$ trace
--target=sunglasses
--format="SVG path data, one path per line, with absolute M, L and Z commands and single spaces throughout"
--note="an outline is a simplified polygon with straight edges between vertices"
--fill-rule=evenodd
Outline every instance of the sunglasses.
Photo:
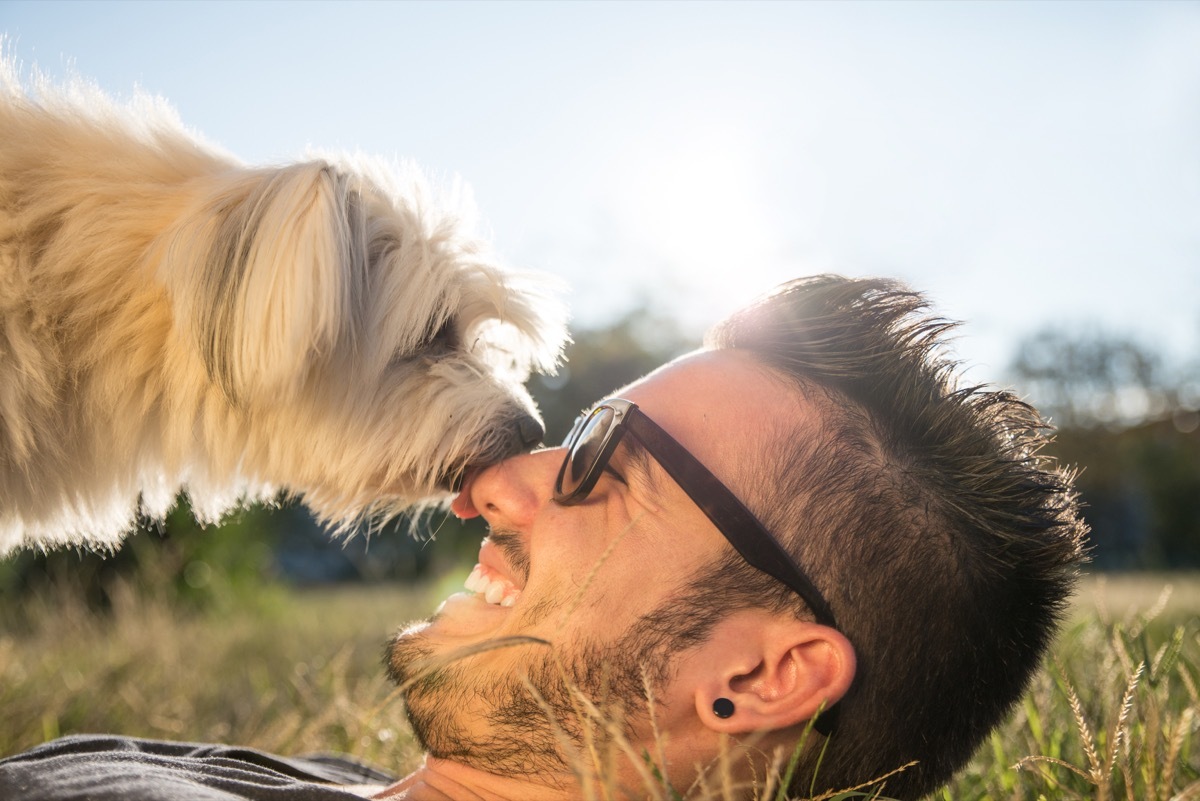
M 626 432 L 636 439 L 704 513 L 747 563 L 785 585 L 803 599 L 819 623 L 836 628 L 835 619 L 826 600 L 804 572 L 763 525 L 727 487 L 676 440 L 630 401 L 616 398 L 602 401 L 593 410 L 579 418 L 564 443 L 567 451 L 556 480 L 553 499 L 560 505 L 579 504 L 587 498 Z

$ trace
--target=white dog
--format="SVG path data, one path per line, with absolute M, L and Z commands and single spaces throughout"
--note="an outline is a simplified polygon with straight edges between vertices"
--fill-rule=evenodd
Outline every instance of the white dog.
M 543 432 L 523 382 L 530 368 L 553 370 L 565 337 L 564 314 L 542 278 L 503 271 L 455 214 L 438 208 L 422 180 L 362 159 L 319 159 L 282 167 L 248 168 L 188 134 L 165 103 L 144 97 L 122 106 L 79 82 L 61 89 L 37 79 L 26 89 L 10 61 L 0 65 L 0 555 L 22 545 L 116 547 L 138 510 L 159 517 L 184 486 L 199 517 L 213 521 L 242 499 L 269 497 L 281 489 L 298 493 L 321 519 L 341 524 L 398 510 L 447 491 L 466 470 L 534 446 Z

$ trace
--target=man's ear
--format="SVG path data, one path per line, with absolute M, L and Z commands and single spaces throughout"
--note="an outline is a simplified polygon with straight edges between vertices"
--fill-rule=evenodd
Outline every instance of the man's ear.
M 786 618 L 760 610 L 746 610 L 732 614 L 716 626 L 709 640 L 694 651 L 678 677 L 692 683 L 691 690 L 697 715 L 708 729 L 728 734 L 783 729 L 808 721 L 822 709 L 828 709 L 846 694 L 855 676 L 856 660 L 852 644 L 837 630 L 823 625 Z M 721 697 L 733 703 L 733 713 L 724 718 L 715 714 L 713 703 Z

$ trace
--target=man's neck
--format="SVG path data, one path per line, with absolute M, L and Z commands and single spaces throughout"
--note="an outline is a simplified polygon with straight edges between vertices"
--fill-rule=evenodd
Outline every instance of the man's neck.
M 570 797 L 566 790 L 553 788 L 541 783 L 533 783 L 519 778 L 499 776 L 452 761 L 427 757 L 421 767 L 403 779 L 371 797 L 396 801 L 554 801 Z

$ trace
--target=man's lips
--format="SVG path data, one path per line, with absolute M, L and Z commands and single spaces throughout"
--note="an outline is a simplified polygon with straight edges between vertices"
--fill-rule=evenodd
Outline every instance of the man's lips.
M 523 584 L 519 584 L 502 551 L 490 538 L 484 540 L 481 546 L 478 563 L 464 583 L 465 588 L 474 593 L 487 604 L 505 607 L 513 607 L 521 595 Z
M 502 579 L 510 583 L 518 590 L 523 589 L 525 577 L 517 575 L 510 565 L 502 549 L 489 537 L 484 539 L 481 545 L 478 560 L 480 566 L 493 577 Z

